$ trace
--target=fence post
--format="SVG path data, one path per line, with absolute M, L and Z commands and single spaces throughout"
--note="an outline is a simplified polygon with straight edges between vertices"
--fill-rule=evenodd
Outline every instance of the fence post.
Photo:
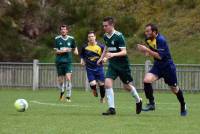
M 149 72 L 150 68 L 151 62 L 150 60 L 146 60 L 145 63 L 145 74 Z
M 38 65 L 39 61 L 40 60 L 34 59 L 33 62 L 33 83 L 32 87 L 33 91 L 37 90 L 39 86 L 39 63 Z

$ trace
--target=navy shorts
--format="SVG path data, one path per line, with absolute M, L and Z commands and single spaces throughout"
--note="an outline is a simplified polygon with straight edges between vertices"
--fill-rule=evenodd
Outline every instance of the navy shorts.
M 158 66 L 160 65 L 155 65 L 155 63 L 149 72 L 150 73 L 154 74 L 154 75 L 158 76 L 159 79 L 162 78 L 164 79 L 165 83 L 169 85 L 169 86 L 173 86 L 176 87 L 177 85 L 177 79 L 176 70 L 176 66 L 172 63 L 170 63 L 166 65 L 163 67 Z
M 105 78 L 104 74 L 104 70 L 103 67 L 100 67 L 93 70 L 93 69 L 86 68 L 88 80 L 90 82 L 94 80 L 99 81 L 100 81 L 104 82 Z

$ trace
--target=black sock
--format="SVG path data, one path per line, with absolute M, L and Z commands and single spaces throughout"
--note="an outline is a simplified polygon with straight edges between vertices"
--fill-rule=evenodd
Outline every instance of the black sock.
M 155 104 L 154 100 L 153 91 L 152 84 L 150 83 L 144 83 L 144 88 L 145 94 L 147 99 L 149 99 L 149 103 L 154 105 Z
M 102 85 L 100 87 L 99 85 L 101 98 L 104 98 L 105 96 L 105 87 L 106 86 Z
M 186 105 L 185 104 L 183 93 L 181 89 L 179 89 L 179 90 L 176 94 L 177 98 L 182 106 Z
M 92 87 L 90 84 L 90 87 L 91 89 L 96 91 L 96 85 L 92 85 Z
M 60 98 L 63 96 L 64 92 L 61 92 L 60 94 Z

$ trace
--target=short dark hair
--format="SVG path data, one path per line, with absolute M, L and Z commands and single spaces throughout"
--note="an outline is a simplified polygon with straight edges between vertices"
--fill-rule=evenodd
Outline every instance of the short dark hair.
M 92 30 L 88 32 L 88 36 L 90 34 L 92 34 L 96 35 L 95 31 L 92 31 Z
M 111 24 L 115 24 L 115 21 L 113 17 L 109 16 L 105 17 L 103 20 L 103 22 L 108 22 L 111 26 Z
M 67 26 L 69 25 L 63 24 L 61 25 L 60 26 L 60 31 L 62 27 L 63 29 L 65 27 L 66 29 L 70 28 Z
M 154 24 L 150 23 L 148 24 L 144 27 L 149 27 L 150 26 L 152 31 L 158 33 L 158 27 Z

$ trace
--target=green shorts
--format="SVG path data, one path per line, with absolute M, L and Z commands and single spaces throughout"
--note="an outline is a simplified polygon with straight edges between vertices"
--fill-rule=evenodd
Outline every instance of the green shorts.
M 72 73 L 72 63 L 56 63 L 56 67 L 58 76 L 64 76 L 68 73 Z
M 114 80 L 119 76 L 120 80 L 125 84 L 128 84 L 133 81 L 133 79 L 131 75 L 131 70 L 129 66 L 129 65 L 120 66 L 108 65 L 108 68 L 106 74 L 106 78 L 110 78 Z

